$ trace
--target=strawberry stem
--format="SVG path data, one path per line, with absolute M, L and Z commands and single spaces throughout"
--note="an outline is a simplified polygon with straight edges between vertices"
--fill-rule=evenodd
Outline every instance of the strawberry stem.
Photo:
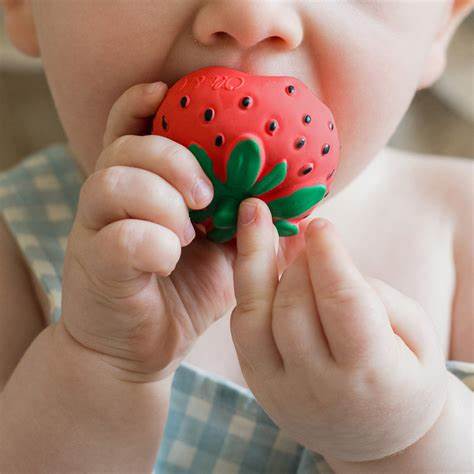
M 234 235 L 236 231 L 236 227 L 232 227 L 227 229 L 222 229 L 216 228 L 212 229 L 207 235 L 211 240 L 217 243 L 224 243 L 227 241 L 231 240 Z
M 218 205 L 213 217 L 213 223 L 215 227 L 222 229 L 227 229 L 233 227 L 235 227 L 237 218 L 237 212 L 239 203 L 236 199 L 232 198 L 224 198 Z

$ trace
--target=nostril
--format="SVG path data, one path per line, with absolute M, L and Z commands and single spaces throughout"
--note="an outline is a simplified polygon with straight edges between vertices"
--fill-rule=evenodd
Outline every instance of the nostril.
M 219 31 L 212 34 L 212 40 L 213 42 L 224 41 L 228 41 L 231 37 L 229 34 L 223 31 Z
M 280 36 L 275 35 L 268 38 L 266 40 L 272 44 L 283 45 L 285 45 L 286 42 L 285 39 Z

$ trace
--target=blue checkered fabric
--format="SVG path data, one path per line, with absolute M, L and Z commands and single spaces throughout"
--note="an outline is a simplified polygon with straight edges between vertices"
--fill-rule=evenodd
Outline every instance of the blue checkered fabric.
M 321 456 L 306 449 L 286 436 L 269 418 L 258 404 L 249 390 L 205 371 L 183 363 L 176 371 L 172 387 L 169 416 L 155 466 L 155 473 L 194 473 L 198 474 L 217 473 L 273 473 L 320 474 L 333 472 Z M 26 158 L 17 166 L 0 175 L 0 211 L 49 303 L 48 322 L 52 323 L 60 319 L 62 269 L 66 244 L 76 210 L 80 188 L 84 178 L 75 163 L 69 147 L 64 144 L 55 144 Z M 450 361 L 446 364 L 450 371 L 474 390 L 474 364 Z

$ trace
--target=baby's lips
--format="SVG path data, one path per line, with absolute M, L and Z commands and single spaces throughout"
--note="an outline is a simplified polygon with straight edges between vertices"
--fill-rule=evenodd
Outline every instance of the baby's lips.
M 210 238 L 221 243 L 234 237 L 238 205 L 245 198 L 255 196 L 265 201 L 272 212 L 275 225 L 281 236 L 289 236 L 298 233 L 298 222 L 309 214 L 316 204 L 327 195 L 337 167 L 339 155 L 339 140 L 331 111 L 305 84 L 296 78 L 285 76 L 254 76 L 241 71 L 222 67 L 210 67 L 197 70 L 177 81 L 169 90 L 154 118 L 152 133 L 165 136 L 189 148 L 213 184 L 215 197 L 207 209 L 191 212 L 192 222 L 204 225 Z

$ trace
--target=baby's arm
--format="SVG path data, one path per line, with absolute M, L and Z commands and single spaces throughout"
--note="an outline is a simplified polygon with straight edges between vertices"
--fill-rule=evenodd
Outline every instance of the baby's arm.
M 169 394 L 169 380 L 144 384 L 121 381 L 110 376 L 110 371 L 96 354 L 73 341 L 59 324 L 47 328 L 34 340 L 17 366 L 0 397 L 0 472 L 150 472 L 166 418 Z
M 181 331 L 178 302 L 172 300 L 177 291 L 162 277 L 171 273 L 180 255 L 180 236 L 189 220 L 188 208 L 182 196 L 172 184 L 176 183 L 189 194 L 193 188 L 184 184 L 203 177 L 204 173 L 192 154 L 182 146 L 161 138 L 127 134 L 127 130 L 140 123 L 155 112 L 165 92 L 164 87 L 152 89 L 141 85 L 131 89 L 117 101 L 109 117 L 103 152 L 99 157 L 96 169 L 82 187 L 76 218 L 68 241 L 63 275 L 62 314 L 60 321 L 41 331 L 28 348 L 9 378 L 0 395 L 0 472 L 150 472 L 153 467 L 167 416 L 172 374 L 197 337 Z M 40 318 L 34 300 L 29 301 L 25 276 L 1 267 L 8 275 L 0 279 L 4 287 L 0 293 L 0 311 L 11 311 L 2 324 L 15 333 L 12 339 L 20 342 L 11 346 L 2 363 L 6 380 L 22 351 L 40 329 L 34 321 Z M 22 338 L 18 335 L 32 320 L 33 333 Z M 14 293 L 19 301 L 30 303 L 11 308 Z M 5 346 L 10 341 L 5 331 L 0 340 Z M 160 172 L 170 175 L 169 182 L 159 176 Z M 180 155 L 180 166 L 170 167 Z
M 446 403 L 441 415 L 431 429 L 417 442 L 405 450 L 392 456 L 376 461 L 356 463 L 348 463 L 335 460 L 328 460 L 335 472 L 347 474 L 371 474 L 412 472 L 429 473 L 441 472 L 445 473 L 450 472 L 463 473 L 472 472 L 474 462 L 472 453 L 474 448 L 473 431 L 473 416 L 474 398 L 472 392 L 460 381 L 450 374 L 448 396 Z
M 22 259 L 21 254 L 1 216 L 0 217 L 0 346 L 0 392 L 3 390 L 10 376 L 24 353 L 35 337 L 40 333 L 44 326 L 43 320 L 38 303 L 36 299 L 28 270 Z
M 55 472 L 59 470 L 89 472 L 145 472 L 154 461 L 153 457 L 157 449 L 156 442 L 159 438 L 167 413 L 169 381 L 142 384 L 120 382 L 111 378 L 96 356 L 67 337 L 67 333 L 52 325 L 43 331 L 42 316 L 30 282 L 28 272 L 4 223 L 0 219 L 0 351 L 0 472 Z

